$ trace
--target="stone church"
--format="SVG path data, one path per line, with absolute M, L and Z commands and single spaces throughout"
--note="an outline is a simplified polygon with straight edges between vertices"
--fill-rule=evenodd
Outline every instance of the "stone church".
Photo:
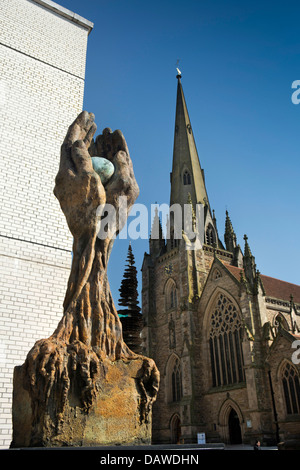
M 257 438 L 265 445 L 282 441 L 300 439 L 300 351 L 300 286 L 263 275 L 258 270 L 246 236 L 243 249 L 238 245 L 233 225 L 226 211 L 224 243 L 220 239 L 214 214 L 210 206 L 203 171 L 200 164 L 181 81 L 181 75 L 178 75 L 173 161 L 171 177 L 170 205 L 191 206 L 193 233 L 199 241 L 198 245 L 183 231 L 181 236 L 175 234 L 174 215 L 170 210 L 168 221 L 168 237 L 164 238 L 158 211 L 154 218 L 149 243 L 149 253 L 145 253 L 142 269 L 142 308 L 145 326 L 143 332 L 145 353 L 154 359 L 160 371 L 161 383 L 157 401 L 153 410 L 153 443 L 197 442 L 197 433 L 205 433 L 206 442 L 253 443 Z M 196 208 L 202 207 L 202 223 L 196 224 Z

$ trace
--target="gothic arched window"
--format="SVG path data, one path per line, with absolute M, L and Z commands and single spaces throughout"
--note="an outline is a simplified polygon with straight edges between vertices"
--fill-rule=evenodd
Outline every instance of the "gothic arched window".
M 281 376 L 283 388 L 286 407 L 287 414 L 300 414 L 300 392 L 299 375 L 295 367 L 291 363 L 286 363 L 285 367 L 283 368 Z
M 175 323 L 172 317 L 172 315 L 169 324 L 169 347 L 170 349 L 174 349 L 176 346 L 176 338 Z
M 177 359 L 174 365 L 174 367 L 172 373 L 172 401 L 175 402 L 180 401 L 182 396 L 182 387 L 181 368 L 180 361 L 181 360 Z
M 174 300 L 176 296 L 176 292 L 175 289 L 172 289 L 170 293 L 170 307 L 173 308 L 175 304 L 175 300 Z
M 190 174 L 186 169 L 183 175 L 183 184 L 186 185 L 190 185 L 191 183 L 191 179 Z
M 243 364 L 242 341 L 242 333 L 243 331 L 240 316 L 232 301 L 221 292 L 217 299 L 210 321 L 209 343 L 210 351 L 212 378 L 213 386 L 215 387 L 228 385 L 243 382 L 245 380 Z
M 206 230 L 206 244 L 213 246 L 216 242 L 216 238 L 214 229 L 212 225 L 210 224 L 209 224 Z
M 167 311 L 169 309 L 177 308 L 177 291 L 176 286 L 174 280 L 170 279 L 167 283 L 165 290 L 165 301 Z

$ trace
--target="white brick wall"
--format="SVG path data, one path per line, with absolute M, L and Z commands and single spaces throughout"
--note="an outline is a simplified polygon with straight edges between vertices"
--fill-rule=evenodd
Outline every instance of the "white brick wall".
M 31 0 L 1 0 L 0 3 L 1 10 L 0 37 L 1 42 L 12 48 L 46 63 L 84 79 L 85 73 L 86 46 L 87 40 L 87 30 L 82 26 L 76 25 L 66 18 L 53 12 Z
M 22 363 L 36 340 L 47 337 L 53 332 L 62 315 L 62 304 L 70 269 L 72 240 L 58 202 L 53 195 L 54 179 L 58 169 L 60 146 L 69 125 L 82 109 L 84 85 L 86 49 L 89 29 L 61 15 L 59 11 L 55 13 L 47 7 L 54 2 L 46 0 L 44 7 L 39 0 L 0 0 L 0 177 L 1 193 L 0 216 L 0 447 L 9 447 L 11 440 L 11 412 L 13 367 Z

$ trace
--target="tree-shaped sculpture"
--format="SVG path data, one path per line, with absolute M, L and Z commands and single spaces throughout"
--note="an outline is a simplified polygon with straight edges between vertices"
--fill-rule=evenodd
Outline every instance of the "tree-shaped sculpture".
M 120 197 L 126 198 L 128 213 L 139 193 L 127 145 L 122 132 L 106 129 L 93 141 L 95 130 L 94 115 L 83 111 L 70 126 L 61 148 L 61 157 L 54 192 L 59 202 L 74 240 L 72 265 L 64 302 L 64 314 L 55 331 L 49 338 L 37 341 L 22 366 L 16 367 L 14 374 L 13 424 L 14 432 L 12 446 L 98 445 L 116 443 L 133 443 L 150 442 L 151 408 L 158 390 L 159 374 L 154 362 L 131 351 L 123 340 L 122 327 L 111 294 L 107 276 L 107 266 L 114 239 L 122 228 L 119 216 L 113 231 L 108 232 L 106 238 L 97 238 L 105 204 L 110 204 L 118 214 L 120 207 Z M 92 157 L 101 159 L 113 168 L 113 174 L 101 180 L 101 172 L 93 162 Z

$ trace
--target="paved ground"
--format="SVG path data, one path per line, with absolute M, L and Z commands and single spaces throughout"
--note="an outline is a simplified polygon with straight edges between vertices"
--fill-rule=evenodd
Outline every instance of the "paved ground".
M 82 447 L 76 448 L 72 447 L 54 448 L 26 448 L 21 450 L 26 451 L 36 451 L 40 452 L 47 451 L 65 451 L 69 452 L 73 450 L 90 450 L 113 451 L 151 451 L 178 450 L 192 450 L 196 451 L 201 449 L 220 450 L 239 450 L 237 451 L 245 450 L 249 451 L 254 449 L 252 445 L 241 444 L 237 445 L 211 444 L 188 444 L 174 445 L 168 444 L 170 445 L 162 445 L 140 446 L 115 446 L 93 447 L 95 448 L 87 447 Z M 278 450 L 277 446 L 261 446 L 260 450 Z M 8 449 L 0 449 L 3 450 L 10 450 Z
M 225 450 L 253 450 L 253 446 L 249 445 L 241 444 L 237 445 L 225 445 Z M 269 446 L 267 447 L 261 446 L 260 450 L 278 450 L 277 446 Z

